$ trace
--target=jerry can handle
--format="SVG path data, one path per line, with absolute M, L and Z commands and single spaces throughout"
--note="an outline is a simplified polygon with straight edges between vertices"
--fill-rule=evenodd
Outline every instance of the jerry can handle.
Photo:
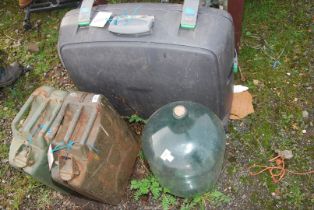
M 33 127 L 40 117 L 43 112 L 47 106 L 49 101 L 48 99 L 45 99 L 43 104 L 37 109 L 35 113 L 31 118 L 30 124 L 29 122 L 23 129 L 24 132 L 29 132 L 32 127 Z
M 80 116 L 83 109 L 83 107 L 80 103 L 78 109 L 75 113 L 71 121 L 67 131 L 64 137 L 64 142 L 67 143 L 69 142 L 72 135 L 78 122 Z M 83 133 L 80 139 L 79 143 L 83 145 L 84 144 L 86 143 L 89 134 L 91 130 L 95 120 L 97 116 L 97 111 L 98 110 L 94 109 L 90 116 Z M 64 116 L 68 104 L 62 107 L 60 112 L 58 116 L 53 122 L 51 127 L 53 128 L 52 131 L 49 136 L 47 135 L 45 136 L 48 141 L 52 141 L 51 140 L 56 134 L 58 129 L 56 128 L 61 122 Z
M 51 126 L 54 121 L 55 117 L 58 113 L 62 105 L 63 104 L 58 104 L 52 114 L 52 116 L 50 120 L 42 127 L 42 133 L 45 134 L 48 130 L 48 134 L 52 134 L 51 127 Z
M 18 113 L 12 122 L 12 125 L 11 125 L 13 133 L 18 133 L 17 124 L 18 126 L 18 124 L 21 120 L 26 111 L 31 105 L 35 97 L 34 95 L 31 95 Z
M 60 110 L 60 111 L 57 116 L 53 121 L 50 126 L 51 132 L 50 131 L 49 135 L 45 135 L 45 137 L 46 141 L 51 142 L 52 138 L 53 139 L 57 132 L 62 120 L 63 120 L 66 109 L 68 106 L 68 104 L 63 104 L 65 105 L 59 105 L 62 106 Z
M 64 138 L 64 142 L 67 143 L 69 142 L 67 141 L 69 141 L 78 121 L 82 111 L 82 106 L 81 104 L 78 108 L 78 109 L 75 113 L 70 123 L 69 128 L 66 133 L 65 137 Z
M 94 109 L 85 128 L 83 135 L 81 136 L 80 143 L 81 144 L 83 145 L 86 144 L 87 139 L 90 132 L 92 128 L 97 115 L 97 111 L 98 110 Z

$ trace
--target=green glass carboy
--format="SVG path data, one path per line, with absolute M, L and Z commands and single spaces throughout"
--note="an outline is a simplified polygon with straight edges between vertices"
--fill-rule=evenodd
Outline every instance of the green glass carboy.
M 155 112 L 149 119 L 144 129 L 142 139 L 142 145 L 145 157 L 147 160 L 153 173 L 159 180 L 162 186 L 166 188 L 173 194 L 180 197 L 189 197 L 206 192 L 214 185 L 220 173 L 223 161 L 226 140 L 224 130 L 221 122 L 216 115 L 203 105 L 187 101 L 174 102 L 164 106 Z

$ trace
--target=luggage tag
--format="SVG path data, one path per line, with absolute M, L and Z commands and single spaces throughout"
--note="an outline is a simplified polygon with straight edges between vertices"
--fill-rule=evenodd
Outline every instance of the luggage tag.
M 99 11 L 95 16 L 92 21 L 91 20 L 90 26 L 97 27 L 104 27 L 110 18 L 112 14 L 111 12 L 103 12 Z
M 53 152 L 52 147 L 52 146 L 50 143 L 49 148 L 47 154 L 48 162 L 49 172 L 51 170 L 54 160 Z

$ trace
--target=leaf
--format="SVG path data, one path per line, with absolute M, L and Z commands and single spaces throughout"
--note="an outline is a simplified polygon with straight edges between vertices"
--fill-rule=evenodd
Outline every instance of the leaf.
M 164 210 L 168 210 L 170 206 L 174 205 L 176 202 L 176 198 L 173 196 L 169 194 L 164 194 L 162 198 L 162 206 Z
M 291 159 L 293 156 L 293 154 L 291 150 L 282 150 L 284 151 L 279 150 L 275 150 L 276 153 L 280 156 L 285 159 Z
M 244 34 L 246 34 L 246 36 L 251 36 L 252 34 L 252 33 L 248 31 Z
M 153 195 L 153 197 L 155 200 L 159 198 L 162 190 L 162 187 L 161 189 L 159 182 L 155 179 L 157 178 L 152 177 L 151 181 L 151 185 L 150 188 Z
M 162 205 L 164 209 L 170 209 L 168 208 L 176 203 L 176 198 L 168 193 L 169 191 L 168 189 L 161 187 L 161 186 L 157 179 L 153 176 L 148 176 L 148 177 L 141 180 L 133 180 L 131 181 L 131 185 L 130 189 L 135 191 L 134 195 L 134 199 L 137 201 L 139 200 L 141 196 L 146 195 L 150 193 L 152 194 L 152 198 L 155 200 L 159 199 L 161 196 L 161 199 Z
M 221 192 L 216 190 L 212 192 L 209 195 L 210 202 L 216 205 L 225 204 L 223 203 L 228 203 L 232 200 L 230 198 Z
M 146 122 L 146 120 L 145 120 L 139 116 L 135 114 L 131 115 L 129 118 L 129 122 L 131 123 L 135 123 L 133 122 L 137 123 L 141 123 L 140 122 L 145 124 Z

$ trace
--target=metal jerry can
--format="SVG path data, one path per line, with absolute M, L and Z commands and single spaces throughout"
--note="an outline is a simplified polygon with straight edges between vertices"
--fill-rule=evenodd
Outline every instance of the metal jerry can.
M 49 143 L 44 139 L 44 135 L 51 132 L 50 126 L 61 108 L 64 99 L 68 92 L 57 90 L 51 87 L 43 86 L 34 91 L 23 106 L 13 121 L 12 124 L 13 139 L 10 147 L 9 156 L 9 162 L 13 167 L 21 169 L 39 180 L 43 183 L 59 191 L 65 191 L 58 184 L 53 182 L 51 178 L 48 166 L 47 154 Z
M 139 149 L 138 143 L 126 124 L 103 96 L 82 92 L 73 92 L 68 95 L 65 100 L 60 112 L 57 117 L 52 126 L 52 133 L 47 133 L 45 138 L 52 142 L 48 154 L 48 159 L 50 159 L 51 173 L 53 180 L 83 195 L 92 199 L 111 204 L 118 204 L 123 196 L 137 156 Z

